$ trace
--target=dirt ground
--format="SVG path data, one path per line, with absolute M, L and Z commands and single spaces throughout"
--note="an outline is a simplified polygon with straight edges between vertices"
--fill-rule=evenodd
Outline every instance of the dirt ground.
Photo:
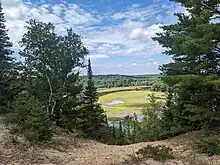
M 199 132 L 193 132 L 165 140 L 161 141 L 149 142 L 144 142 L 130 145 L 120 146 L 108 145 L 100 143 L 95 141 L 79 139 L 76 139 L 67 135 L 62 135 L 54 137 L 51 142 L 45 143 L 39 146 L 35 146 L 31 145 L 25 140 L 20 136 L 16 136 L 11 134 L 7 126 L 1 123 L 0 124 L 0 165 L 60 165 L 124 165 L 128 164 L 130 165 L 134 164 L 147 165 L 188 165 L 220 165 L 220 157 L 218 156 L 209 157 L 202 155 L 195 154 L 192 150 L 193 143 L 201 138 L 202 138 L 202 133 L 198 131 Z M 174 151 L 175 159 L 168 161 L 164 163 L 158 162 L 151 159 L 143 161 L 138 162 L 130 161 L 131 157 L 135 158 L 135 152 L 139 149 L 149 144 L 156 145 L 166 145 L 172 147 Z

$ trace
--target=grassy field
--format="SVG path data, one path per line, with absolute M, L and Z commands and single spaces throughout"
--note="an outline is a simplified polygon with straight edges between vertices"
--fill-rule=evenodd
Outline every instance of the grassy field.
M 107 114 L 109 118 L 116 117 L 120 116 L 120 114 L 124 114 L 133 113 L 140 114 L 143 107 L 149 102 L 147 98 L 149 95 L 150 94 L 154 93 L 156 97 L 163 99 L 166 97 L 164 93 L 160 92 L 153 92 L 149 90 L 145 90 L 129 91 L 120 91 L 121 89 L 120 87 L 118 92 L 117 88 L 111 88 L 109 89 L 99 89 L 98 91 L 100 92 L 104 90 L 104 92 L 113 90 L 116 92 L 104 95 L 99 98 L 99 102 L 107 113 Z M 123 103 L 112 105 L 106 105 L 106 103 L 110 103 L 114 100 L 119 100 L 125 102 Z M 132 87 L 130 88 L 134 88 L 136 87 Z

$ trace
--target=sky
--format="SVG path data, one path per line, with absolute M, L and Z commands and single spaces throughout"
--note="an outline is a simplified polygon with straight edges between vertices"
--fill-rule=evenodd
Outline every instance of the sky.
M 75 33 L 81 35 L 83 44 L 88 48 L 94 74 L 121 74 L 130 75 L 155 74 L 159 73 L 158 67 L 163 64 L 171 62 L 171 58 L 161 52 L 165 50 L 157 43 L 151 39 L 159 32 L 162 32 L 161 26 L 176 23 L 177 19 L 173 14 L 176 12 L 186 12 L 186 10 L 178 4 L 167 0 L 66 0 L 1 0 L 6 21 L 6 25 L 9 30 L 8 33 L 10 38 L 13 43 L 13 48 L 17 53 L 19 49 L 18 41 L 20 41 L 22 36 L 26 31 L 25 26 L 27 20 L 34 19 L 45 22 L 52 22 L 56 27 L 56 32 L 61 35 L 65 34 L 66 28 L 72 27 Z

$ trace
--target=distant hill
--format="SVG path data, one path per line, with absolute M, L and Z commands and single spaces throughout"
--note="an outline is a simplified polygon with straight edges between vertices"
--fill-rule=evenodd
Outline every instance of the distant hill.
M 137 78 L 152 77 L 160 77 L 163 75 L 159 74 L 153 74 L 139 75 L 130 75 L 116 74 L 106 74 L 102 75 L 96 74 L 98 75 L 94 75 L 94 77 L 130 77 Z M 86 75 L 82 75 L 79 77 L 86 77 Z

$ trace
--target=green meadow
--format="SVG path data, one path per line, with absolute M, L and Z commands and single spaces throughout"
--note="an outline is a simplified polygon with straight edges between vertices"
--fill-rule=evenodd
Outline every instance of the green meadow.
M 121 88 L 114 88 L 111 88 L 107 89 L 99 89 L 98 92 L 106 92 L 113 91 L 115 92 L 111 93 L 100 96 L 99 101 L 105 111 L 106 111 L 108 118 L 116 118 L 120 116 L 120 114 L 126 114 L 133 113 L 140 114 L 144 106 L 149 103 L 149 95 L 153 93 L 159 99 L 164 99 L 166 98 L 166 94 L 161 92 L 155 92 L 148 90 L 143 90 L 137 89 L 139 90 L 123 91 L 119 91 L 123 89 Z M 119 102 L 121 103 L 119 103 L 113 104 L 114 101 Z M 131 89 L 135 89 L 135 87 L 130 87 Z M 129 87 L 128 87 L 125 89 L 129 89 Z

